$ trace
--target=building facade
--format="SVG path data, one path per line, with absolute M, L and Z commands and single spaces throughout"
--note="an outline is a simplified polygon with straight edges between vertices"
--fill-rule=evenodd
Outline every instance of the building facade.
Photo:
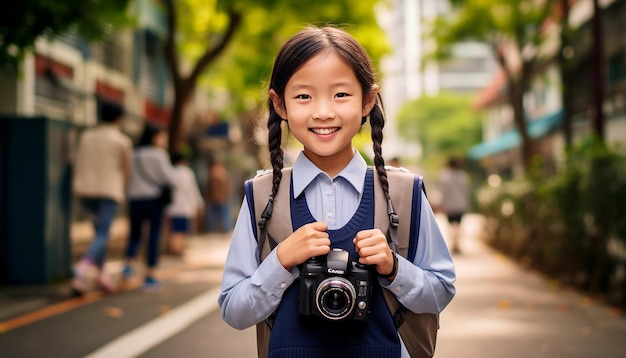
M 576 143 L 594 132 L 594 103 L 598 90 L 595 83 L 594 63 L 593 0 L 578 0 L 570 3 L 569 26 L 576 30 L 570 45 L 562 50 L 566 57 L 565 68 L 561 67 L 562 63 L 556 59 L 555 51 L 560 51 L 559 29 L 546 32 L 554 38 L 546 44 L 546 51 L 552 51 L 554 60 L 545 63 L 535 70 L 531 83 L 524 96 L 524 108 L 527 119 L 527 129 L 535 147 L 534 152 L 543 156 L 548 170 L 559 167 L 567 141 L 566 114 L 569 121 L 570 142 Z M 479 163 L 486 175 L 495 174 L 508 178 L 522 175 L 524 171 L 520 149 L 521 140 L 513 121 L 513 114 L 506 97 L 506 77 L 499 72 L 475 99 L 475 108 L 484 112 L 483 133 L 484 141 L 471 149 L 467 156 Z M 601 2 L 601 32 L 603 47 L 601 55 L 602 80 L 604 140 L 609 144 L 626 141 L 626 0 L 606 0 Z
M 453 50 L 453 58 L 444 62 L 425 62 L 424 57 L 431 45 L 431 41 L 425 37 L 430 22 L 442 14 L 449 13 L 451 9 L 448 0 L 392 0 L 388 7 L 381 7 L 379 22 L 386 32 L 394 52 L 382 61 L 383 78 L 382 85 L 386 112 L 388 120 L 385 130 L 386 140 L 385 152 L 389 157 L 400 156 L 408 152 L 419 152 L 419 143 L 404 143 L 397 135 L 395 119 L 399 110 L 404 103 L 425 96 L 434 96 L 442 92 L 473 93 L 486 86 L 491 79 L 497 67 L 488 47 L 478 42 L 466 42 L 456 45 Z
M 126 131 L 134 135 L 145 120 L 167 123 L 169 114 L 168 105 L 171 101 L 171 88 L 162 46 L 165 36 L 165 17 L 159 2 L 154 0 L 136 0 L 129 9 L 137 19 L 139 25 L 132 29 L 123 29 L 114 32 L 98 43 L 89 43 L 76 34 L 70 33 L 54 40 L 40 39 L 36 42 L 34 51 L 26 56 L 18 73 L 0 73 L 0 88 L 2 92 L 11 94 L 0 99 L 0 112 L 28 116 L 43 116 L 69 122 L 78 126 L 89 126 L 97 124 L 97 98 L 101 97 L 123 104 L 127 111 Z

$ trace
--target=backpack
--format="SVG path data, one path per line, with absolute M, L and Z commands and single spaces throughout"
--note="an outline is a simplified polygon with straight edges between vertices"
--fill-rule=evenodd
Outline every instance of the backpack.
M 414 259 L 418 240 L 409 241 L 410 237 L 416 237 L 419 230 L 422 192 L 424 190 L 422 177 L 405 171 L 387 169 L 390 199 L 395 205 L 397 215 L 387 203 L 375 169 L 374 171 L 375 227 L 386 233 L 393 250 L 410 261 Z M 244 186 L 254 233 L 258 244 L 259 263 L 285 238 L 293 232 L 291 220 L 266 220 L 268 213 L 284 218 L 290 218 L 290 192 L 291 168 L 284 168 L 282 172 L 282 182 L 288 185 L 280 185 L 275 199 L 266 206 L 272 187 L 272 175 L 260 175 L 245 182 Z M 415 358 L 433 357 L 436 343 L 436 337 L 439 324 L 439 315 L 430 313 L 417 314 L 403 307 L 392 292 L 383 288 L 382 291 L 396 327 L 411 357 Z M 256 324 L 258 358 L 267 358 L 271 326 L 271 318 Z M 407 195 L 411 188 L 413 195 Z M 264 204 L 255 206 L 255 202 Z

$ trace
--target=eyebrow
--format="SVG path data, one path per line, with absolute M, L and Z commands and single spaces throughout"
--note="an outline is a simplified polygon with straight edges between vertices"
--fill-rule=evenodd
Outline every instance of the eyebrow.
M 303 90 L 313 88 L 314 86 L 306 84 L 295 84 L 291 86 L 290 85 L 290 89 L 295 90 Z M 354 85 L 349 82 L 346 81 L 344 82 L 331 83 L 330 87 L 350 87 Z

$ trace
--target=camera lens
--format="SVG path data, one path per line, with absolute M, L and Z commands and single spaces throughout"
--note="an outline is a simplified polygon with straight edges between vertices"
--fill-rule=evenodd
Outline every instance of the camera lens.
M 345 295 L 338 293 L 340 292 L 333 291 L 325 295 L 324 300 L 324 306 L 327 307 L 332 310 L 339 310 L 344 309 L 342 308 L 346 306 L 346 299 Z
M 330 320 L 340 320 L 346 318 L 353 311 L 356 294 L 354 287 L 351 282 L 341 277 L 331 277 L 322 281 L 317 288 L 316 297 L 316 304 L 319 312 L 325 317 Z

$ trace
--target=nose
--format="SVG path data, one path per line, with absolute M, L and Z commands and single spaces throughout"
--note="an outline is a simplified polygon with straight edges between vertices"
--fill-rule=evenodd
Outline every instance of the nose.
M 314 119 L 321 120 L 330 120 L 335 118 L 335 114 L 333 110 L 332 111 L 332 106 L 326 101 L 318 101 L 318 105 L 316 106 L 315 111 L 312 115 Z

